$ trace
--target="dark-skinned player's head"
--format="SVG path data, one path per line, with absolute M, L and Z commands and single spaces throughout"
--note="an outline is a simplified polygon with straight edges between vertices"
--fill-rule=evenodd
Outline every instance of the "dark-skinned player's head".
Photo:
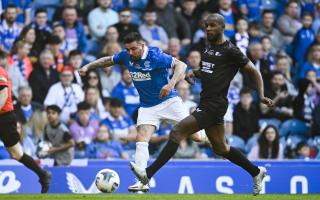
M 128 34 L 124 37 L 124 42 L 125 48 L 127 51 L 131 59 L 136 61 L 140 59 L 141 59 L 142 55 L 144 51 L 144 43 L 142 38 L 140 34 L 136 32 L 132 32 Z
M 208 16 L 205 20 L 205 29 L 207 34 L 207 38 L 209 42 L 213 42 L 213 43 L 219 40 L 223 36 L 224 32 L 225 25 L 224 18 L 222 15 L 215 13 L 213 14 L 208 15 Z

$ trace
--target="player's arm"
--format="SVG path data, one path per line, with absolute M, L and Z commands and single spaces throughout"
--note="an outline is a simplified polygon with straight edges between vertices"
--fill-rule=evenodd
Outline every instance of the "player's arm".
M 184 75 L 186 68 L 187 67 L 185 63 L 179 60 L 174 58 L 174 63 L 173 68 L 174 70 L 173 75 L 171 79 L 168 84 L 163 87 L 160 92 L 160 98 L 162 98 L 168 95 L 173 88 L 175 87 L 176 83 L 183 79 L 184 79 Z
M 194 84 L 195 82 L 194 78 L 202 79 L 201 78 L 201 74 L 200 67 L 197 68 L 191 69 L 187 72 L 187 73 L 185 77 L 185 80 L 190 84 Z
M 88 70 L 95 69 L 101 67 L 109 67 L 114 65 L 114 64 L 113 60 L 111 56 L 106 56 L 108 57 L 103 57 L 88 64 L 79 69 L 78 71 L 80 75 L 84 76 Z
M 6 102 L 8 98 L 8 87 L 4 86 L 0 86 L 0 110 L 2 109 Z
M 250 61 L 241 69 L 246 73 L 249 74 L 250 77 L 255 80 L 255 82 L 257 86 L 256 88 L 260 99 L 261 103 L 265 104 L 269 107 L 273 106 L 273 101 L 270 99 L 264 96 L 264 86 L 262 78 L 260 72 L 255 68 L 254 64 Z

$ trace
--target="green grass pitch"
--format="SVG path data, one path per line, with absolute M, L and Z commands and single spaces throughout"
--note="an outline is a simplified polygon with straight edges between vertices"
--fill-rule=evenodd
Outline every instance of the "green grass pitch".
M 9 195 L 0 195 L 0 200 L 320 200 L 320 195 L 274 195 L 272 194 L 255 196 L 251 195 L 243 194 L 233 194 L 229 195 L 221 194 L 196 194 L 192 195 L 168 194 L 130 194 L 126 195 L 120 194 L 108 194 L 88 195 L 82 194 L 84 195 L 78 194 L 80 195 L 72 194 L 47 194 L 43 195 L 15 194 Z

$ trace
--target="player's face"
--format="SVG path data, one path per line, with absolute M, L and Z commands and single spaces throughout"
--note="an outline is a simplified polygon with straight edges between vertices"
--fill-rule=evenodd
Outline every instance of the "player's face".
M 208 41 L 211 42 L 215 42 L 219 40 L 222 37 L 223 33 L 223 27 L 216 21 L 211 19 L 207 19 L 205 23 L 205 28 L 207 36 Z
M 144 45 L 142 43 L 135 41 L 134 42 L 128 43 L 125 44 L 125 47 L 131 59 L 136 61 L 141 59 L 143 53 L 144 47 Z

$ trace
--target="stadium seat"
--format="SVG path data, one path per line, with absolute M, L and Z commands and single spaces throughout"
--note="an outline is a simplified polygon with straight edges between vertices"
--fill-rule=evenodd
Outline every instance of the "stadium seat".
M 303 121 L 296 119 L 289 119 L 281 124 L 279 131 L 280 137 L 286 137 L 290 135 L 298 135 L 302 137 L 307 138 L 308 136 L 310 127 L 307 126 Z
M 234 135 L 229 136 L 227 137 L 227 141 L 229 145 L 239 149 L 243 152 L 245 152 L 245 143 L 243 139 L 238 136 Z
M 245 148 L 246 153 L 249 153 L 254 145 L 256 144 L 259 137 L 259 134 L 256 134 L 254 135 L 248 140 L 246 145 Z
M 260 119 L 259 122 L 259 126 L 263 128 L 268 125 L 272 125 L 274 126 L 279 130 L 281 123 L 281 121 L 277 119 L 273 118 L 271 119 Z
M 287 137 L 286 142 L 287 147 L 289 147 L 291 149 L 295 149 L 298 143 L 305 140 L 306 139 L 302 136 L 296 135 L 291 135 Z

